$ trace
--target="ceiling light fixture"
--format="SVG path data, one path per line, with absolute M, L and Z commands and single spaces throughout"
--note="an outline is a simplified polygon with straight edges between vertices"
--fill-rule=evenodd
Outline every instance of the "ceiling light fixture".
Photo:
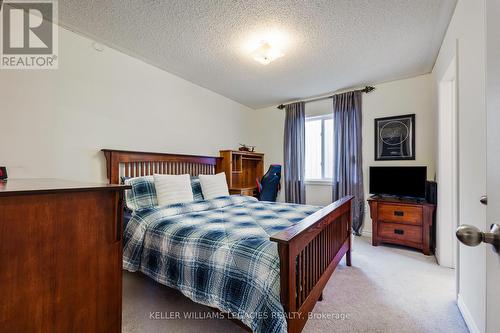
M 279 58 L 285 55 L 277 46 L 271 45 L 268 41 L 262 40 L 259 45 L 251 54 L 254 60 L 262 64 L 262 65 L 266 65 Z

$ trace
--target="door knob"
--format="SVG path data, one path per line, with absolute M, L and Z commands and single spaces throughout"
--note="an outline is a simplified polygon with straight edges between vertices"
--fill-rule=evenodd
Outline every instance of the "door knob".
M 487 243 L 492 245 L 497 253 L 500 253 L 500 224 L 492 224 L 489 232 L 483 232 L 475 226 L 467 225 L 462 225 L 458 227 L 456 231 L 456 235 L 460 242 L 468 246 L 477 246 L 482 242 Z

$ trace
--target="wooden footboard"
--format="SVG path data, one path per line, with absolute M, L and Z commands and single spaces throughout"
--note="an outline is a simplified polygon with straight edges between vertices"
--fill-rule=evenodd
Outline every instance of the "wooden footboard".
M 281 299 L 287 319 L 289 333 L 296 333 L 301 332 L 316 302 L 322 299 L 322 292 L 337 265 L 345 254 L 347 266 L 351 266 L 351 206 L 352 196 L 347 196 L 325 207 L 296 224 L 272 236 L 271 241 L 277 242 L 280 260 L 281 278 Z

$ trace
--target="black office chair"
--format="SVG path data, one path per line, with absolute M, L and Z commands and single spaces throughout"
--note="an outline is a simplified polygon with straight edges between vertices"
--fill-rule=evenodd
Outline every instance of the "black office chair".
M 258 199 L 261 201 L 267 201 L 276 202 L 277 196 L 280 189 L 281 171 L 281 165 L 273 164 L 269 168 L 265 175 L 264 175 L 260 181 L 256 178 L 258 193 Z

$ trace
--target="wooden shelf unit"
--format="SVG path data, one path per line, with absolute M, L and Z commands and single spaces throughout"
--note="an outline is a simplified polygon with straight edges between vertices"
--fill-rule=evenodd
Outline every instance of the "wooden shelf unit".
M 223 159 L 218 162 L 217 172 L 225 172 L 230 194 L 239 194 L 252 196 L 257 194 L 256 178 L 261 179 L 264 173 L 264 154 L 260 153 L 229 150 L 220 150 L 220 156 Z

